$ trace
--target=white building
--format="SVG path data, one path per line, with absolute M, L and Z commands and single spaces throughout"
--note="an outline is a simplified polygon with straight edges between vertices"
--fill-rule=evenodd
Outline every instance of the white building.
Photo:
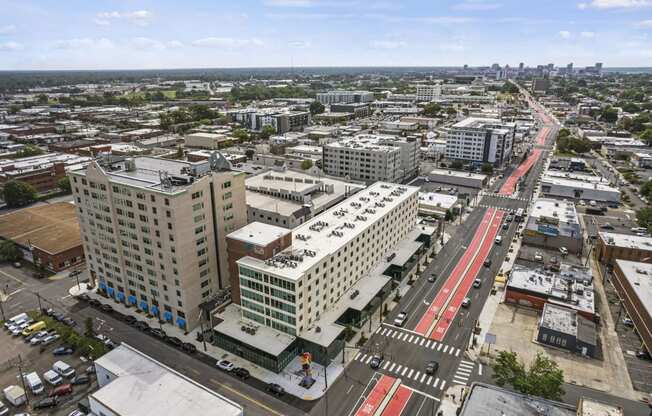
M 78 213 L 86 260 L 92 278 L 97 281 L 99 289 L 120 302 L 131 305 L 189 330 L 198 325 L 200 304 L 209 300 L 220 290 L 229 286 L 229 277 L 226 246 L 226 235 L 246 224 L 244 174 L 225 170 L 229 163 L 216 153 L 210 160 L 193 163 L 145 157 L 139 157 L 103 167 L 94 161 L 85 169 L 69 173 L 74 198 Z
M 449 130 L 446 145 L 446 158 L 450 160 L 459 160 L 476 164 L 488 163 L 500 167 L 509 162 L 511 157 L 515 128 L 515 123 L 505 123 L 498 119 L 474 118 L 470 117 L 451 126 Z
M 417 153 L 419 149 L 419 143 L 416 139 L 391 136 L 363 134 L 344 139 L 340 141 L 328 144 L 323 147 L 323 170 L 330 175 L 369 182 L 383 181 L 394 182 L 399 182 L 416 174 L 417 170 Z
M 325 105 L 345 103 L 366 103 L 374 101 L 374 96 L 372 92 L 366 91 L 357 91 L 337 90 L 321 93 L 316 94 L 316 100 Z
M 652 167 L 652 153 L 640 152 L 636 152 L 632 154 L 632 161 L 637 167 L 642 168 L 648 168 Z
M 416 101 L 427 102 L 439 100 L 442 94 L 442 88 L 441 84 L 434 84 L 428 85 L 424 84 L 420 84 L 416 86 Z
M 91 411 L 94 415 L 109 416 L 145 416 L 149 415 L 164 416 L 194 415 L 211 416 L 240 416 L 245 413 L 242 406 L 179 373 L 130 346 L 123 343 L 94 362 L 99 389 L 88 396 Z
M 458 200 L 457 196 L 453 195 L 431 192 L 421 193 L 419 195 L 419 215 L 430 216 L 445 217 L 446 211 L 454 207 Z
M 545 196 L 550 196 L 580 200 L 604 202 L 612 202 L 619 203 L 621 194 L 619 190 L 613 187 L 600 183 L 592 183 L 564 178 L 552 177 L 544 175 L 541 181 L 541 193 Z

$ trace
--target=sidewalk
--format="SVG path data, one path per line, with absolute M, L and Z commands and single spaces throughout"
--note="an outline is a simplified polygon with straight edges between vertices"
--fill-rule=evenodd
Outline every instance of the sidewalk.
M 456 416 L 458 408 L 462 405 L 462 399 L 468 386 L 453 384 L 447 388 L 440 404 L 436 415 L 449 416 Z

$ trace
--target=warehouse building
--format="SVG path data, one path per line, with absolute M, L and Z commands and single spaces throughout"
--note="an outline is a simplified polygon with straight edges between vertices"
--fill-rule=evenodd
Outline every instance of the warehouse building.
M 596 249 L 598 253 L 600 262 L 604 264 L 613 265 L 616 259 L 645 262 L 652 263 L 652 237 L 641 236 L 604 232 L 599 232 L 596 245 Z
M 590 183 L 564 178 L 552 177 L 544 175 L 541 181 L 541 191 L 543 195 L 553 197 L 577 200 L 604 202 L 612 202 L 619 203 L 621 192 L 617 189 L 602 183 Z
M 430 182 L 459 186 L 470 188 L 482 189 L 488 182 L 488 178 L 487 175 L 464 171 L 460 171 L 441 169 L 433 169 L 427 176 Z
M 535 200 L 529 214 L 529 218 L 526 226 L 523 232 L 523 243 L 529 245 L 547 248 L 558 249 L 564 247 L 571 253 L 581 253 L 583 246 L 583 233 L 575 207 L 573 202 L 542 198 Z
M 648 352 L 652 352 L 652 265 L 647 263 L 643 263 L 624 260 L 615 260 L 615 264 L 612 281 L 621 300 L 627 314 L 633 322 L 635 328 L 642 340 L 645 348 Z

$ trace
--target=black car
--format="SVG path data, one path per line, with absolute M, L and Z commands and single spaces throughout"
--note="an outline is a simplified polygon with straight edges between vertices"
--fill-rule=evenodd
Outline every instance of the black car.
M 130 315 L 125 315 L 123 319 L 124 321 L 125 322 L 131 325 L 133 325 L 138 322 L 136 318 L 134 316 Z
M 119 312 L 114 310 L 113 312 L 113 316 L 117 319 L 123 321 L 125 320 L 125 315 Z
M 484 263 L 483 263 L 485 267 L 490 267 L 492 263 L 492 260 L 490 259 L 485 259 Z
M 284 388 L 278 384 L 274 383 L 270 383 L 269 385 L 268 383 L 266 390 L 272 394 L 279 396 L 282 396 L 285 392 Z
M 52 317 L 57 321 L 62 322 L 66 319 L 66 316 L 63 314 L 59 313 L 55 313 Z
M 372 358 L 370 362 L 370 367 L 374 369 L 375 369 L 379 368 L 383 360 L 383 358 L 381 355 L 375 354 Z
M 150 330 L 150 327 L 147 323 L 142 321 L 138 321 L 133 324 L 134 327 L 140 330 L 145 332 Z
M 636 357 L 640 359 L 649 360 L 651 360 L 652 358 L 652 357 L 648 351 L 644 350 L 640 350 L 636 352 Z
M 110 313 L 113 312 L 113 307 L 107 304 L 102 304 L 100 307 L 100 309 L 104 312 Z
M 437 371 L 439 367 L 439 366 L 438 362 L 434 361 L 431 361 L 427 363 L 427 365 L 425 371 L 426 374 L 435 374 Z
M 433 273 L 433 275 L 429 276 L 427 280 L 429 281 L 427 282 L 434 283 L 436 281 L 436 277 Z
M 248 379 L 250 377 L 250 373 L 247 369 L 238 367 L 232 370 L 231 373 L 232 374 L 244 380 Z
M 65 317 L 62 322 L 70 327 L 73 327 L 77 325 L 76 321 L 69 317 Z
M 47 397 L 33 404 L 33 409 L 42 409 L 49 408 L 57 406 L 58 402 L 58 398 L 56 397 Z
M 90 378 L 88 375 L 84 374 L 79 374 L 81 375 L 77 375 L 69 382 L 73 385 L 77 385 L 88 384 L 90 383 Z
M 170 344 L 178 348 L 180 348 L 183 344 L 183 340 L 182 342 L 179 338 L 173 337 L 166 337 L 165 340 Z
M 197 351 L 197 347 L 194 344 L 190 343 L 183 343 L 181 347 L 183 350 L 191 354 L 196 352 Z
M 91 306 L 96 307 L 100 307 L 102 305 L 100 301 L 96 299 L 90 299 L 88 302 Z
M 161 339 L 165 339 L 167 335 L 166 334 L 163 330 L 158 328 L 153 328 L 155 329 L 151 329 L 150 333 L 156 337 Z

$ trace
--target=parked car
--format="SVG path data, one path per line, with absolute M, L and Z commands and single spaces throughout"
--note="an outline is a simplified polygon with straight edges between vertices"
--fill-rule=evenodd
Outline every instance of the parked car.
M 88 302 L 91 306 L 96 307 L 101 307 L 102 305 L 100 301 L 96 299 L 90 299 Z
M 564 256 L 568 255 L 568 249 L 565 247 L 560 247 L 559 250 L 562 256 Z
M 75 376 L 76 373 L 74 368 L 68 364 L 63 361 L 58 361 L 53 364 L 52 369 L 57 373 L 63 377 L 67 378 L 71 378 Z
M 72 354 L 75 352 L 75 348 L 72 346 L 62 346 L 56 348 L 52 351 L 53 355 L 57 356 L 68 355 Z
M 93 364 L 85 369 L 85 373 L 88 374 L 95 374 L 96 372 L 95 366 Z
M 113 309 L 111 305 L 105 304 L 101 304 L 100 309 L 101 310 L 104 312 L 109 313 L 113 312 Z
M 614 226 L 607 222 L 600 226 L 601 229 L 610 230 L 614 230 Z
M 89 302 L 91 300 L 90 296 L 84 293 L 80 295 L 76 298 L 82 301 Z
M 58 398 L 56 397 L 47 397 L 37 402 L 32 405 L 32 408 L 36 410 L 39 409 L 51 408 L 57 406 L 58 402 Z
M 77 375 L 69 382 L 73 385 L 77 385 L 86 384 L 90 383 L 90 377 L 86 374 L 80 374 L 82 375 Z
M 534 260 L 538 262 L 543 262 L 543 256 L 540 252 L 536 252 L 534 256 Z
M 471 303 L 471 299 L 467 297 L 465 297 L 462 302 L 461 306 L 465 308 L 467 308 L 469 307 Z
M 282 396 L 285 392 L 284 388 L 278 384 L 274 383 L 269 383 L 266 388 L 266 390 L 272 394 L 279 396 Z
M 383 360 L 383 358 L 382 356 L 378 354 L 374 354 L 371 359 L 370 362 L 370 367 L 374 369 L 375 369 L 379 368 Z
M 43 346 L 48 345 L 54 342 L 61 337 L 59 336 L 61 335 L 54 333 L 56 334 L 49 335 L 42 340 L 40 344 L 41 345 Z
M 69 416 L 87 416 L 86 414 L 79 410 L 73 410 L 72 412 L 67 415 Z
M 628 317 L 626 317 L 622 319 L 623 326 L 624 325 L 629 327 L 633 327 L 634 325 L 633 321 Z
M 138 329 L 144 332 L 146 332 L 150 330 L 151 329 L 149 325 L 145 322 L 141 321 L 136 321 L 138 322 L 133 323 L 133 326 Z
M 234 364 L 229 361 L 225 359 L 222 359 L 217 361 L 216 366 L 220 369 L 224 371 L 228 372 L 232 371 L 235 367 Z
M 9 408 L 0 401 L 0 416 L 4 416 L 9 414 Z
M 167 336 L 165 332 L 161 329 L 157 328 L 154 328 L 150 330 L 150 333 L 156 337 L 161 339 L 165 339 L 166 335 Z
M 139 323 L 139 321 L 137 321 L 136 317 L 135 317 L 131 315 L 124 315 L 123 318 L 124 322 L 125 322 L 130 325 L 134 325 L 137 323 Z
M 636 354 L 637 358 L 647 360 L 652 360 L 652 356 L 651 355 L 648 351 L 644 350 L 640 350 L 636 352 Z
M 473 287 L 477 288 L 481 287 L 482 282 L 481 279 L 477 278 L 476 278 L 473 283 Z
M 69 317 L 66 317 L 62 322 L 68 326 L 71 327 L 73 327 L 77 325 L 76 321 Z
M 394 320 L 394 325 L 401 327 L 404 324 L 407 319 L 407 312 L 403 311 L 401 311 Z
M 484 263 L 483 263 L 485 267 L 490 267 L 492 263 L 492 260 L 490 258 L 486 258 L 488 259 L 485 259 Z
M 67 395 L 72 393 L 73 389 L 71 384 L 67 383 L 68 384 L 63 384 L 55 388 L 49 393 L 49 397 L 58 397 Z
M 63 381 L 62 377 L 57 373 L 53 370 L 49 370 L 43 374 L 43 378 L 44 378 L 46 382 L 53 386 L 56 386 L 62 383 Z
M 51 317 L 54 319 L 59 322 L 63 322 L 66 317 L 65 314 L 60 313 L 56 313 Z
M 27 337 L 31 339 L 29 341 L 30 345 L 37 345 L 41 343 L 45 338 L 52 334 L 51 332 L 44 330 L 43 330 L 30 335 L 31 336 Z
M 438 371 L 439 365 L 437 361 L 431 361 L 427 363 L 425 371 L 426 374 L 434 374 Z
M 234 368 L 230 373 L 244 380 L 248 379 L 250 377 L 250 373 L 247 369 L 239 367 L 238 368 Z
M 427 282 L 434 283 L 436 280 L 436 275 L 433 274 L 429 276 L 427 280 L 429 281 Z
M 173 337 L 167 337 L 166 336 L 165 341 L 174 346 L 180 349 L 183 344 L 183 340 L 182 342 L 179 338 Z

